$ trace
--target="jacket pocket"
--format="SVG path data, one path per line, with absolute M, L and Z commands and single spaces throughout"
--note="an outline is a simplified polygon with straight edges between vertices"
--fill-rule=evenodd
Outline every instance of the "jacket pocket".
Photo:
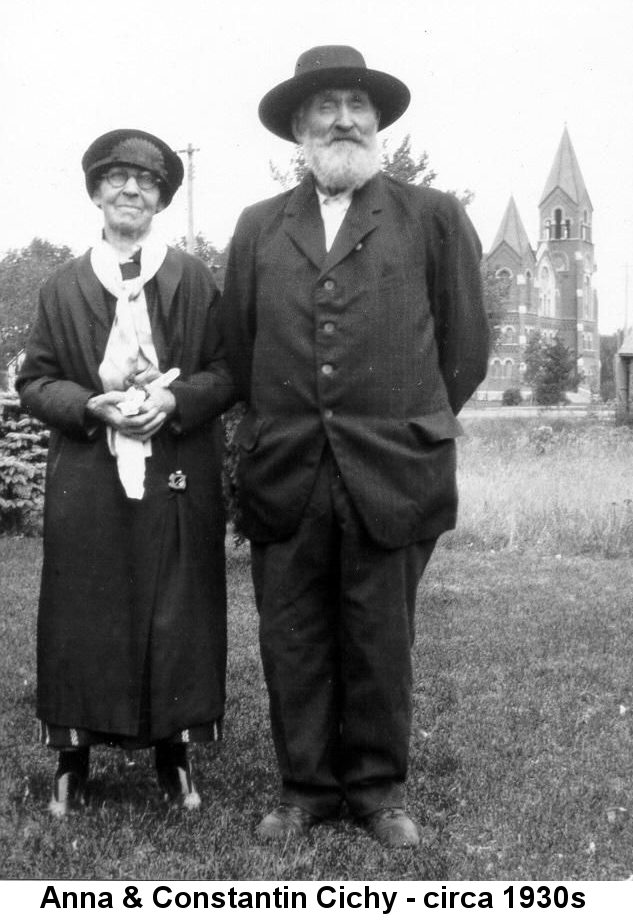
M 464 434 L 462 426 L 452 412 L 448 409 L 443 409 L 421 416 L 413 417 L 408 420 L 408 424 L 413 428 L 419 431 L 424 437 L 426 441 L 433 442 L 456 438 Z
M 255 447 L 258 441 L 263 422 L 263 420 L 250 413 L 246 414 L 239 423 L 234 434 L 234 441 L 237 446 L 248 452 L 252 451 Z

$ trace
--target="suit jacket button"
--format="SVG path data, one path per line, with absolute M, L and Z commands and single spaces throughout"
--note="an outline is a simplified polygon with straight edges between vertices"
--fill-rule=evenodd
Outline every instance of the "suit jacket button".
M 325 419 L 327 420 L 331 420 L 332 419 L 334 414 L 332 409 L 327 408 L 329 409 L 325 409 L 323 414 Z
M 334 290 L 335 286 L 335 282 L 331 279 L 326 279 L 324 283 L 324 286 L 325 290 L 330 291 Z
M 333 370 L 334 370 L 332 365 L 328 363 L 321 365 L 321 369 L 322 373 L 326 376 L 329 376 L 333 374 Z

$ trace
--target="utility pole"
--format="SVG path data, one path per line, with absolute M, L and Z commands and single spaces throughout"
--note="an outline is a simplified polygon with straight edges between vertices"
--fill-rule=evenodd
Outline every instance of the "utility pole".
M 193 181 L 194 177 L 193 154 L 199 151 L 199 148 L 194 148 L 190 142 L 185 150 L 178 150 L 177 153 L 187 154 L 187 224 L 186 249 L 188 253 L 194 253 L 194 231 L 193 208 Z

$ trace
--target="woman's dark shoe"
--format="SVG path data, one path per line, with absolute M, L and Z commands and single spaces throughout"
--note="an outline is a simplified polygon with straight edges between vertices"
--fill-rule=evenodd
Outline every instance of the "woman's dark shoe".
M 199 808 L 201 804 L 201 799 L 194 786 L 191 773 L 191 764 L 188 758 L 186 744 L 157 743 L 156 748 L 156 767 L 159 783 L 165 802 L 176 805 L 187 810 L 194 810 Z
M 48 807 L 50 814 L 56 818 L 64 818 L 71 812 L 79 810 L 84 806 L 86 801 L 85 796 L 89 770 L 89 748 L 82 748 L 68 752 L 60 752 L 58 767 L 54 777 L 52 796 Z

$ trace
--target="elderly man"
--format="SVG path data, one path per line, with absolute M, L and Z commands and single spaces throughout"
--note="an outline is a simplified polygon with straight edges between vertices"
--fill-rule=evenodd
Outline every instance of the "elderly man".
M 367 68 L 360 53 L 347 46 L 324 46 L 300 55 L 294 76 L 267 93 L 258 108 L 262 123 L 279 137 L 302 144 L 309 173 L 296 189 L 246 209 L 239 219 L 231 247 L 221 318 L 229 362 L 248 410 L 235 435 L 240 451 L 238 480 L 244 532 L 251 539 L 253 580 L 260 619 L 261 652 L 269 694 L 272 729 L 282 782 L 280 804 L 257 826 L 260 839 L 271 840 L 303 835 L 317 822 L 339 816 L 342 805 L 385 846 L 417 845 L 418 831 L 403 807 L 411 717 L 412 664 L 416 589 L 439 534 L 455 525 L 455 438 L 461 431 L 455 416 L 485 374 L 489 339 L 479 277 L 480 243 L 459 202 L 450 195 L 397 182 L 381 173 L 377 132 L 393 123 L 407 108 L 410 92 L 398 78 Z

